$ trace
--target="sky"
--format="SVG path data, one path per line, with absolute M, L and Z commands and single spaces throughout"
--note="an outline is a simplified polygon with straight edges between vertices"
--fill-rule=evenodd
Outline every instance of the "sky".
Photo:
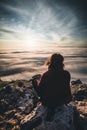
M 7 45 L 13 45 L 11 46 L 18 45 L 24 45 L 35 46 L 43 44 L 47 44 L 51 45 L 53 44 L 63 46 L 87 46 L 87 1 L 85 0 L 0 0 L 0 47 Z

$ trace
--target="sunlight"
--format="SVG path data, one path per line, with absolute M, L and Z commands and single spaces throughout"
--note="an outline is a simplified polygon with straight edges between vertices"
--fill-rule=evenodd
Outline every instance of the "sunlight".
M 23 32 L 18 34 L 18 40 L 21 44 L 22 43 L 23 46 L 28 47 L 31 49 L 33 49 L 37 47 L 38 46 L 40 46 L 39 42 L 39 38 L 37 34 L 36 33 L 29 30 L 30 31 L 25 31 L 27 30 L 23 31 Z
M 37 46 L 37 44 L 35 40 L 31 38 L 23 40 L 23 42 L 22 43 L 27 46 L 32 47 L 30 48 Z
M 39 45 L 40 47 L 40 44 L 39 44 L 33 39 L 30 38 L 26 40 L 23 40 L 21 44 L 20 44 L 22 48 L 26 49 L 24 50 L 28 50 L 32 51 L 32 50 L 36 51 Z

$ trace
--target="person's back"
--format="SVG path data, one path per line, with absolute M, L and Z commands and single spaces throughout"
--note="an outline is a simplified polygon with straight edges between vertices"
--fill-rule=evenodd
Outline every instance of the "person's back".
M 70 81 L 70 76 L 69 72 L 64 70 L 60 71 L 49 70 L 43 74 L 42 79 L 42 80 L 39 85 L 39 88 L 41 88 L 40 90 L 41 94 L 40 95 L 42 103 L 47 106 L 51 107 L 55 107 L 63 104 L 67 104 L 71 99 L 71 95 L 69 83 Z
M 47 107 L 54 108 L 63 104 L 66 104 L 70 102 L 72 97 L 71 95 L 70 86 L 70 73 L 67 71 L 63 69 L 64 64 L 63 63 L 64 59 L 62 55 L 56 53 L 51 56 L 51 57 L 47 62 L 48 67 L 48 71 L 45 72 L 42 76 L 38 85 L 37 83 L 35 87 L 35 85 L 34 83 L 35 88 L 39 95 L 41 100 L 42 104 L 46 105 Z

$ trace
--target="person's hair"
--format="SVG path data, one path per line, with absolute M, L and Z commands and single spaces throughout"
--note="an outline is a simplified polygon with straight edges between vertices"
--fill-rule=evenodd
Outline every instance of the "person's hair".
M 64 68 L 64 63 L 63 65 L 64 58 L 61 54 L 57 53 L 55 53 L 50 56 L 52 57 L 49 57 L 45 63 L 46 66 L 47 64 L 48 68 L 49 69 L 53 69 L 60 70 Z

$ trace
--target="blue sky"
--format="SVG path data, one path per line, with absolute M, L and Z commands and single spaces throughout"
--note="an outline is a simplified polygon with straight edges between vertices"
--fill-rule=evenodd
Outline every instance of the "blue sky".
M 86 0 L 0 0 L 0 44 L 2 45 L 6 44 L 19 45 L 32 45 L 51 44 L 56 44 L 62 46 L 76 46 L 80 45 L 82 46 L 87 45 L 87 4 Z

